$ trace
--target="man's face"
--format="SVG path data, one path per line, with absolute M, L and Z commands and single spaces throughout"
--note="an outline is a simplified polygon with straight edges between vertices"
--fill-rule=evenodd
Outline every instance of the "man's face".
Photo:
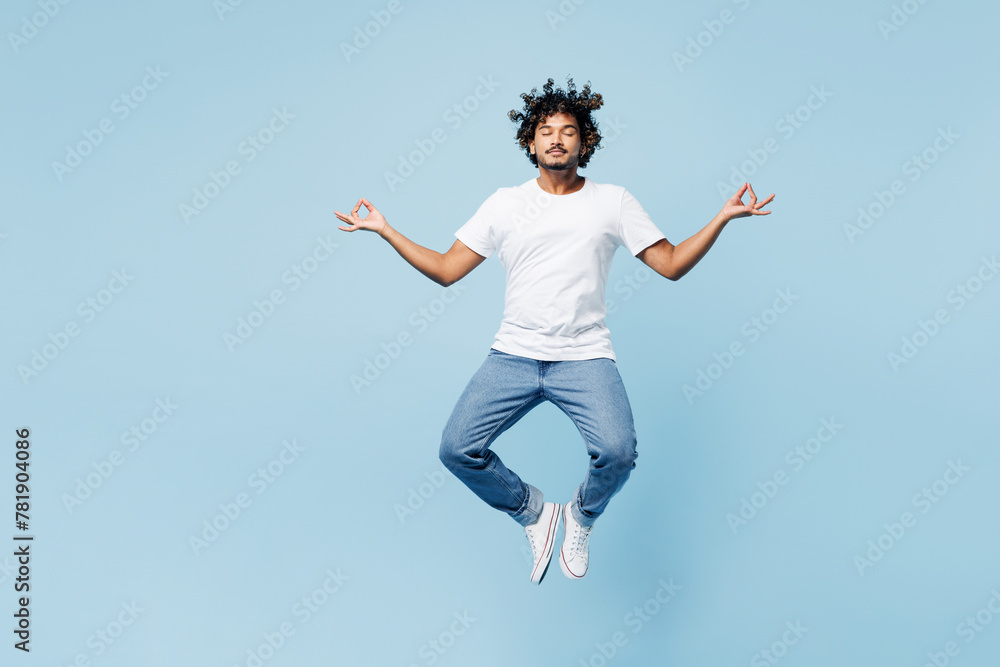
M 536 128 L 533 142 L 529 142 L 529 150 L 535 155 L 540 167 L 552 170 L 565 170 L 575 168 L 578 164 L 581 156 L 582 147 L 579 127 L 573 115 L 566 113 L 557 113 L 542 120 Z

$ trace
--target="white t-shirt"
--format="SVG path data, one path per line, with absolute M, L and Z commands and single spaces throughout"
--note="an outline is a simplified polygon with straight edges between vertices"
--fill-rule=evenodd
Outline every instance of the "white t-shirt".
M 578 360 L 615 357 L 606 323 L 606 287 L 610 266 L 617 247 L 623 244 L 633 256 L 665 237 L 634 197 L 622 186 L 596 183 L 587 178 L 582 189 L 567 195 L 549 195 L 533 178 L 520 186 L 499 188 L 454 235 L 473 251 L 487 258 L 496 252 L 507 273 L 504 316 L 492 347 L 508 353 L 540 360 Z

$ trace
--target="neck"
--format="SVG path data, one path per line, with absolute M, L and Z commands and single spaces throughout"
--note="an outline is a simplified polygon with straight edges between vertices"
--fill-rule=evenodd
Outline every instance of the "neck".
M 539 186 L 545 191 L 554 195 L 562 195 L 569 194 L 581 190 L 586 179 L 578 175 L 575 167 L 570 170 L 551 170 L 539 167 L 540 174 L 536 180 Z

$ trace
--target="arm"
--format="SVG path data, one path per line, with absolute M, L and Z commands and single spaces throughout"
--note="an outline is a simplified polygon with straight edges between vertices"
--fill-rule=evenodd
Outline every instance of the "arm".
M 699 262 L 712 246 L 728 221 L 718 215 L 701 230 L 674 247 L 667 239 L 661 239 L 635 256 L 659 274 L 672 281 L 678 280 Z
M 659 274 L 671 280 L 678 280 L 691 270 L 707 253 L 730 220 L 751 215 L 766 215 L 772 212 L 759 210 L 774 199 L 773 193 L 759 204 L 749 183 L 745 183 L 737 193 L 727 201 L 720 212 L 702 229 L 694 235 L 675 246 L 663 239 L 646 248 L 635 256 Z M 740 199 L 749 187 L 751 199 L 745 206 Z
M 362 229 L 376 232 L 383 238 L 411 265 L 424 275 L 440 285 L 448 286 L 458 281 L 470 272 L 487 258 L 474 252 L 458 239 L 445 254 L 427 248 L 415 243 L 390 226 L 380 212 L 368 200 L 361 198 L 349 216 L 336 211 L 335 215 L 349 226 L 338 226 L 341 230 L 351 232 Z M 357 215 L 362 204 L 368 210 L 368 216 L 362 219 Z

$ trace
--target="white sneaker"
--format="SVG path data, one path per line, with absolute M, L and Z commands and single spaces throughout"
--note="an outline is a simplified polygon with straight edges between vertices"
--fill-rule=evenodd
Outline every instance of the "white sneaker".
M 539 518 L 535 523 L 525 527 L 525 531 L 532 550 L 533 558 L 533 567 L 530 579 L 532 583 L 539 584 L 545 575 L 549 564 L 554 546 L 555 536 L 559 522 L 561 508 L 559 504 L 544 502 Z
M 563 508 L 564 529 L 565 533 L 560 553 L 560 566 L 566 577 L 573 579 L 580 579 L 586 574 L 589 562 L 589 538 L 592 526 L 583 526 L 576 521 L 570 509 L 570 504 L 565 504 Z

